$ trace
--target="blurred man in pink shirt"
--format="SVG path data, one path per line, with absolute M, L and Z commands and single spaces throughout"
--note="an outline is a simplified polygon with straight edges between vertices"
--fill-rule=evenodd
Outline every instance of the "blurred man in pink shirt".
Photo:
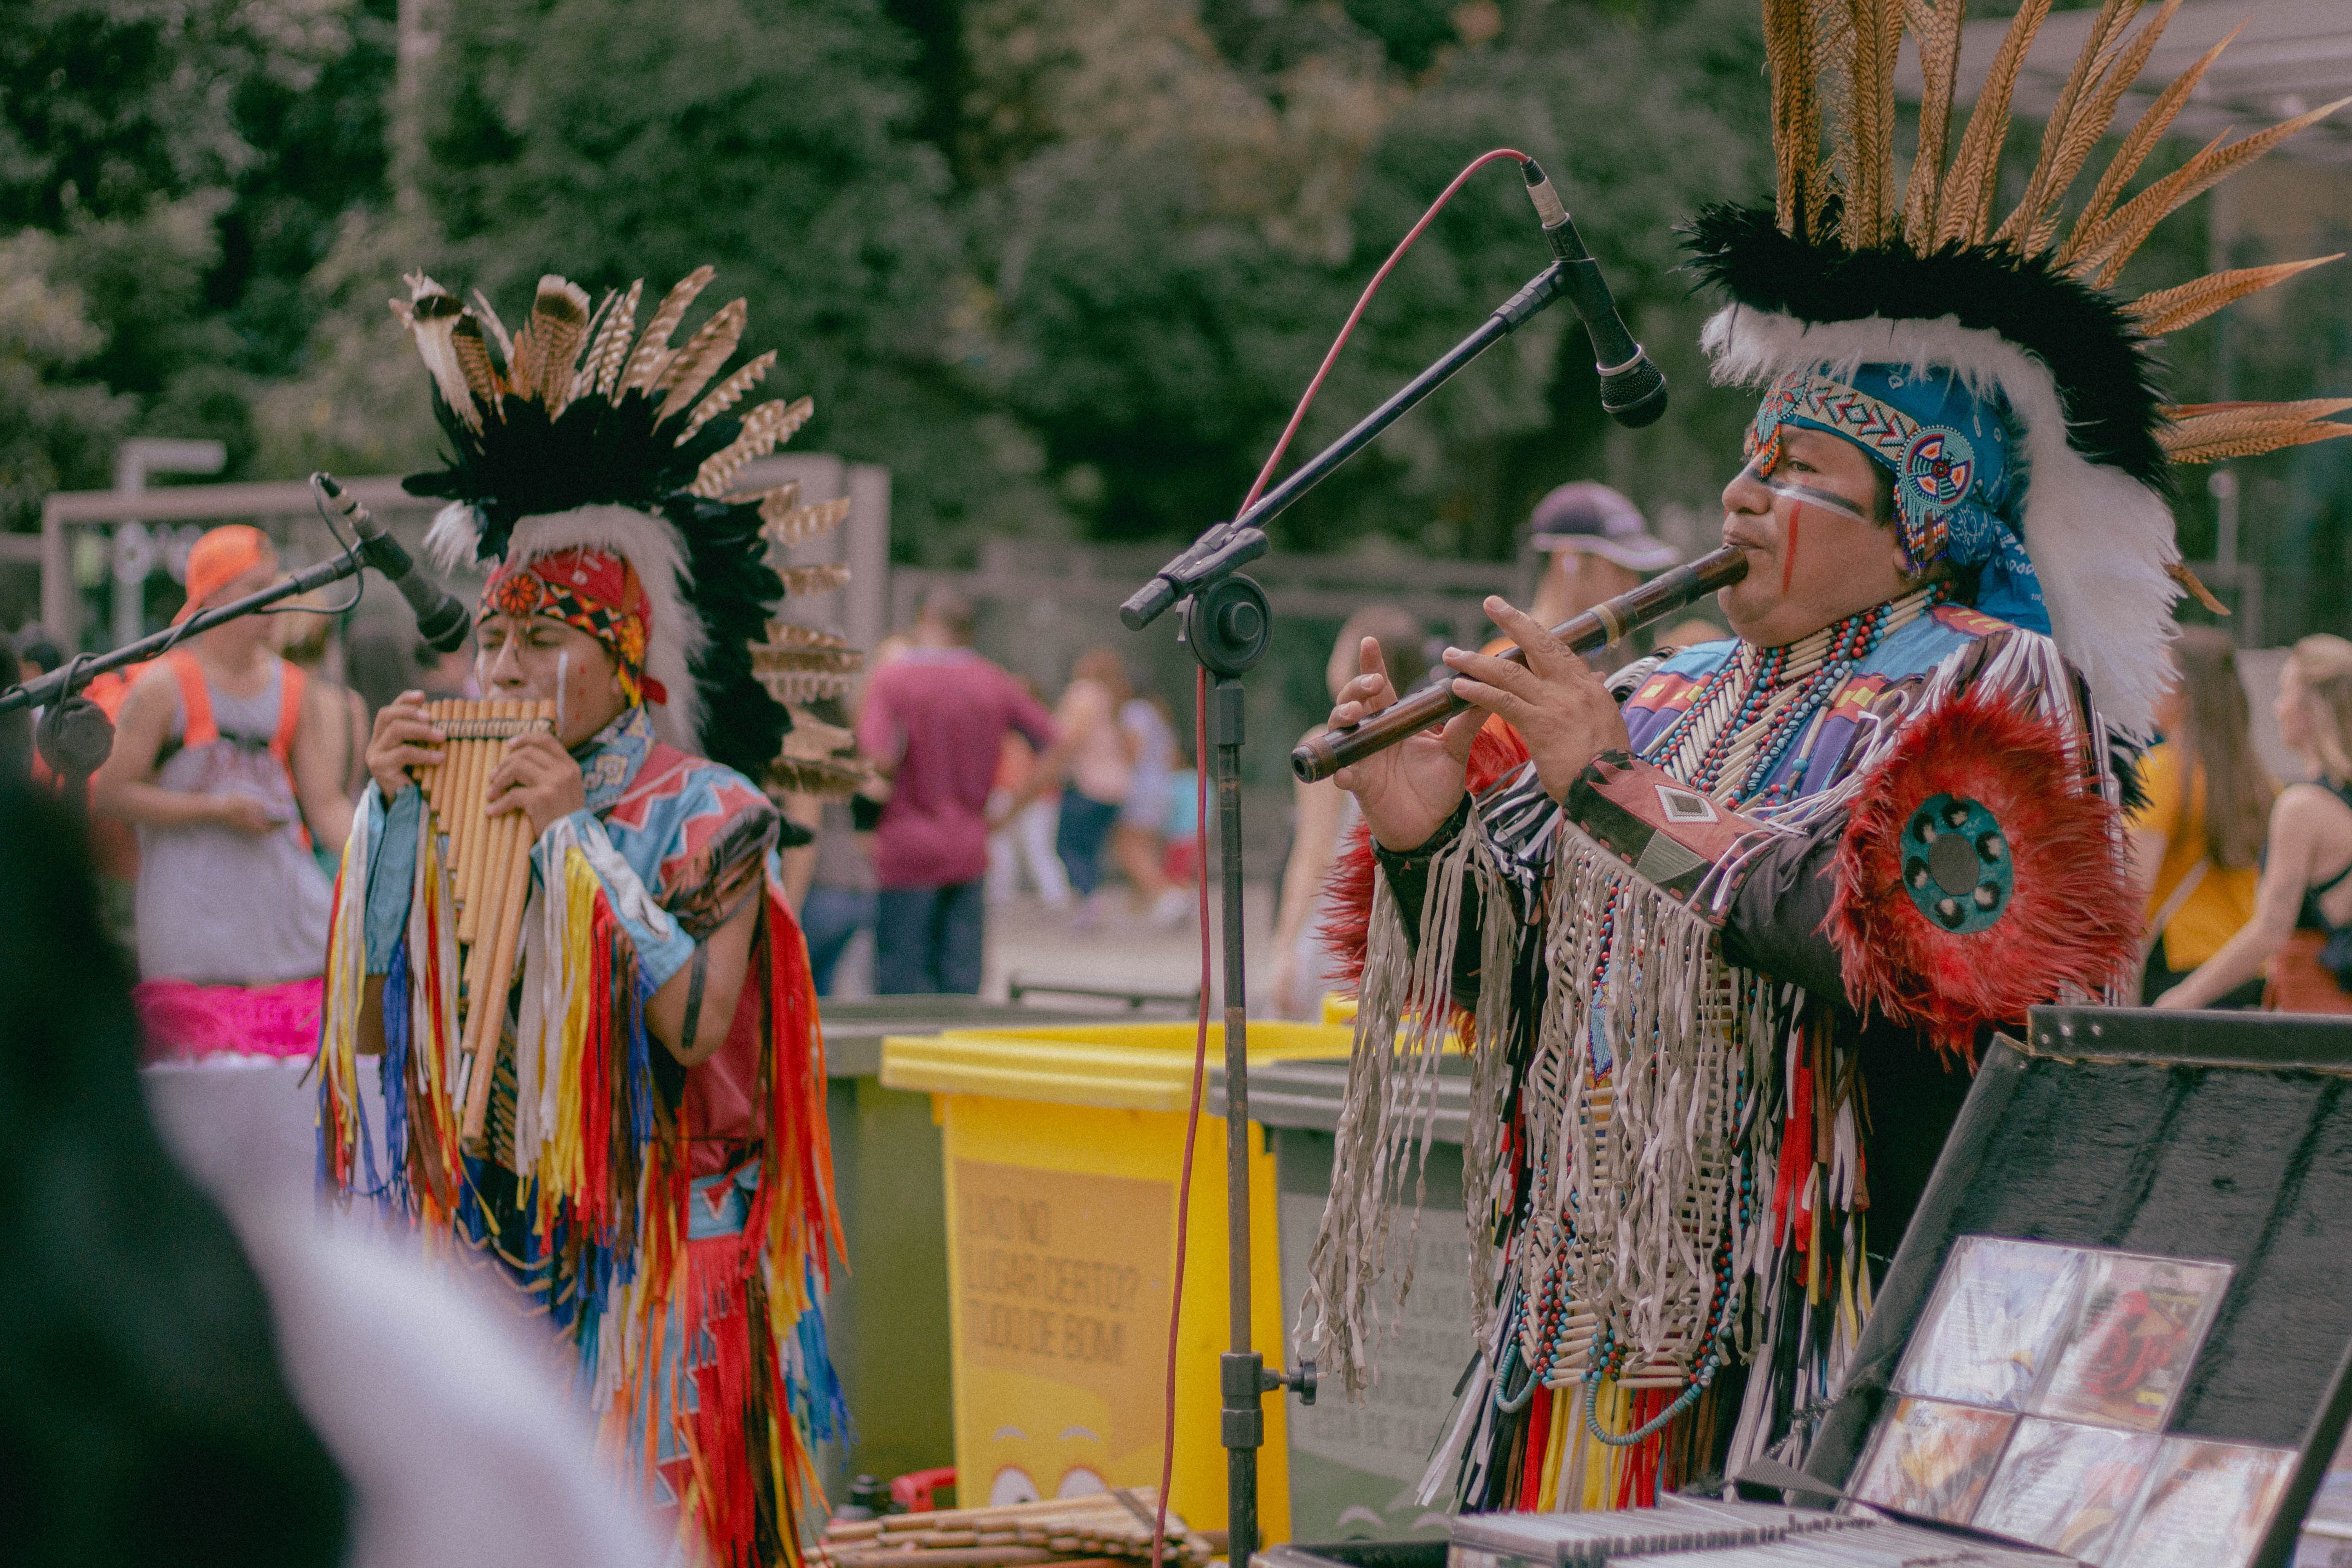
M 1057 731 L 1047 711 L 1011 675 L 973 650 L 973 610 L 969 601 L 949 590 L 935 590 L 925 598 L 908 652 L 873 674 L 856 728 L 859 747 L 890 772 L 893 788 L 874 833 L 873 858 L 878 889 L 876 986 L 878 994 L 978 993 L 982 974 L 989 798 L 1005 732 L 1015 730 L 1041 752 L 1040 766 L 1058 765 Z

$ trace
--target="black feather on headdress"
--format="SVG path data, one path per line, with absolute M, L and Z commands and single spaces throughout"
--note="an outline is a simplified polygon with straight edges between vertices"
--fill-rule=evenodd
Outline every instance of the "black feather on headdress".
M 2067 442 L 2087 461 L 2118 468 L 2145 485 L 2168 494 L 2172 483 L 2170 460 L 2157 439 L 2164 411 L 2156 379 L 2161 369 L 2124 304 L 2058 267 L 2048 254 L 2022 258 L 2007 246 L 1955 242 L 1921 255 L 1898 238 L 1855 251 L 1833 240 L 1802 237 L 1781 231 L 1771 211 L 1721 204 L 1706 208 L 1685 230 L 1693 270 L 1740 306 L 1813 322 L 1953 319 L 1963 328 L 1988 331 L 2036 356 L 2048 367 L 2065 411 Z
M 831 647 L 819 668 L 801 650 L 823 636 L 770 621 L 787 587 L 767 558 L 770 545 L 793 543 L 838 525 L 847 511 L 840 503 L 800 508 L 793 485 L 741 497 L 729 492 L 734 477 L 806 422 L 810 400 L 764 402 L 740 415 L 733 408 L 775 362 L 772 352 L 750 361 L 702 395 L 738 345 L 746 315 L 741 300 L 718 310 L 680 347 L 669 342 L 713 270 L 705 267 L 674 287 L 640 335 L 634 333 L 641 283 L 589 314 L 584 290 L 555 276 L 541 279 L 530 321 L 510 340 L 485 300 L 469 308 L 422 274 L 411 276 L 412 300 L 394 302 L 434 377 L 436 414 L 452 452 L 443 468 L 404 479 L 410 493 L 451 500 L 427 543 L 448 564 L 505 561 L 521 521 L 603 507 L 626 509 L 667 539 L 632 554 L 632 563 L 665 611 L 656 615 L 651 639 L 680 650 L 695 700 L 681 710 L 698 719 L 681 738 L 710 758 L 756 779 L 769 776 L 793 723 L 783 700 L 845 688 L 858 665 L 854 650 Z M 691 616 L 695 626 L 661 624 Z

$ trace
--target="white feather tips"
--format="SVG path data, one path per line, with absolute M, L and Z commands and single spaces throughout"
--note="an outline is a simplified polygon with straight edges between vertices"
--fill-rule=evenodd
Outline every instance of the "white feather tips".
M 574 363 L 587 338 L 590 317 L 589 295 L 580 286 L 552 273 L 540 279 L 531 314 L 511 345 L 509 380 L 517 395 L 543 403 L 552 416 L 560 413 L 570 396 L 574 379 Z
M 797 494 L 796 484 L 784 493 L 781 504 L 772 499 L 761 502 L 762 536 L 774 545 L 788 548 L 827 534 L 839 527 L 849 516 L 852 504 L 848 497 L 802 506 L 792 505 L 792 498 Z
M 751 646 L 754 671 L 776 700 L 790 704 L 840 695 L 848 689 L 864 663 L 864 654 L 840 637 L 808 627 L 784 623 L 770 622 L 768 643 Z
M 609 299 L 600 310 L 591 346 L 580 366 L 570 395 L 576 398 L 591 391 L 608 396 L 614 390 L 622 369 L 635 324 L 635 315 L 643 289 L 643 279 L 634 281 L 625 296 L 616 300 Z
M 688 406 L 709 381 L 735 352 L 746 322 L 747 308 L 744 300 L 737 299 L 718 310 L 699 328 L 656 379 L 650 392 L 664 396 L 656 419 L 664 421 Z
M 796 597 L 814 596 L 837 591 L 847 584 L 851 576 L 851 568 L 844 563 L 821 563 L 801 565 L 782 565 L 774 568 L 788 595 Z
M 681 446 L 690 440 L 713 418 L 724 413 L 763 379 L 777 360 L 776 351 L 769 350 L 748 362 L 710 392 L 695 408 L 691 417 L 677 440 Z
M 715 268 L 705 264 L 673 287 L 650 319 L 618 382 L 618 389 L 650 388 L 667 366 L 671 357 L 668 342 L 693 301 L 715 277 Z
M 452 501 L 436 514 L 423 542 L 429 558 L 444 573 L 473 570 L 476 566 L 478 545 L 483 531 L 483 517 L 478 507 L 468 501 Z
M 743 419 L 740 434 L 726 447 L 704 459 L 689 493 L 707 499 L 716 499 L 724 494 L 734 477 L 747 462 L 766 455 L 802 426 L 813 414 L 814 399 L 804 396 L 788 404 L 777 399 L 755 406 Z
M 419 270 L 404 278 L 412 289 L 409 301 L 392 300 L 393 310 L 408 327 L 442 400 L 470 430 L 480 431 L 483 417 L 460 363 L 453 338 L 465 307 L 454 295 Z

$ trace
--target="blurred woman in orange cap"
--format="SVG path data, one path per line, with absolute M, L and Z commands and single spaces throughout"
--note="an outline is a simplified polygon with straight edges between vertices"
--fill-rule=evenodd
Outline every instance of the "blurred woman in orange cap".
M 141 1005 L 152 1053 L 194 1058 L 228 1051 L 287 1057 L 315 1049 L 331 884 L 310 849 L 313 840 L 338 851 L 348 832 L 352 803 L 339 774 L 331 694 L 273 651 L 274 622 L 251 615 L 200 634 L 148 667 L 122 703 L 112 755 L 96 778 L 95 807 L 137 827 L 141 853 L 135 900 Z M 189 553 L 186 601 L 174 623 L 269 586 L 280 574 L 276 551 L 257 528 L 235 524 L 208 531 Z

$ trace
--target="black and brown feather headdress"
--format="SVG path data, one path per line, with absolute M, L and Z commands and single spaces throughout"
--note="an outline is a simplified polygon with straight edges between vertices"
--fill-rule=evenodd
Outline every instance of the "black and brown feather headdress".
M 790 705 L 845 691 L 863 657 L 821 634 L 770 619 L 787 594 L 818 594 L 842 585 L 843 568 L 777 566 L 770 552 L 831 532 L 848 518 L 846 499 L 803 505 L 795 484 L 741 493 L 731 488 L 745 466 L 784 442 L 811 417 L 811 399 L 771 400 L 739 408 L 777 363 L 771 350 L 721 376 L 742 338 L 748 313 L 740 298 L 716 310 L 679 344 L 673 340 L 715 272 L 705 266 L 674 286 L 639 332 L 641 281 L 590 308 L 588 292 L 560 276 L 541 278 L 529 318 L 512 335 L 478 292 L 470 305 L 421 273 L 409 276 L 410 299 L 392 301 L 432 375 L 436 415 L 451 452 L 445 468 L 404 480 L 411 493 L 448 500 L 427 545 L 447 565 L 527 559 L 593 542 L 627 556 L 656 605 L 646 668 L 677 696 L 655 722 L 666 740 L 762 779 L 785 763 Z
M 2018 202 L 1996 213 L 2015 87 L 2051 0 L 2025 0 L 2003 34 L 1972 110 L 1956 128 L 1964 0 L 1762 0 L 1777 180 L 1770 211 L 1713 208 L 1692 226 L 1696 268 L 1731 300 L 1706 333 L 1718 380 L 1746 384 L 1878 362 L 1941 369 L 2003 403 L 2019 426 L 2030 473 L 2020 532 L 2044 588 L 2054 637 L 2087 677 L 2110 721 L 2144 733 L 2166 675 L 2171 605 L 2186 583 L 2169 512 L 2170 464 L 2221 460 L 2352 433 L 2330 418 L 2352 401 L 2176 405 L 2165 400 L 2150 342 L 2334 257 L 2226 271 L 2133 299 L 2115 291 L 2126 266 L 2167 216 L 2350 99 L 2240 137 L 2218 136 L 2173 171 L 2132 188 L 2153 152 L 2229 39 L 2221 41 L 2154 97 L 2079 202 L 2069 205 L 2181 0 L 2105 0 L 2055 100 Z M 1905 33 L 1914 37 L 1924 76 L 1916 155 L 1898 177 L 1895 73 Z

